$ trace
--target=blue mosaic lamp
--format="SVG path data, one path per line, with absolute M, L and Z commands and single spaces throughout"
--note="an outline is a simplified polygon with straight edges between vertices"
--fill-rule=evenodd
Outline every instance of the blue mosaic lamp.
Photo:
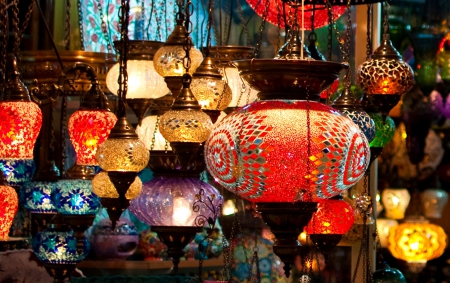
M 56 207 L 53 205 L 52 195 L 58 183 L 50 182 L 36 182 L 32 181 L 25 184 L 20 191 L 20 199 L 22 204 L 26 209 L 32 213 L 51 214 L 57 213 Z
M 0 159 L 0 169 L 3 173 L 6 178 L 7 185 L 12 186 L 21 186 L 26 183 L 30 181 L 35 171 L 35 163 L 33 159 Z
M 363 110 L 361 106 L 356 100 L 354 96 L 351 91 L 350 87 L 345 87 L 341 94 L 334 102 L 332 106 L 339 111 L 344 114 L 354 122 L 360 129 L 364 134 L 370 143 L 375 137 L 376 133 L 375 123 L 369 115 Z
M 100 207 L 100 199 L 93 193 L 91 180 L 66 179 L 58 182 L 54 192 L 53 199 L 56 208 L 58 212 L 64 215 L 95 215 L 98 211 Z
M 36 256 L 43 264 L 49 274 L 55 278 L 55 282 L 63 282 L 64 278 L 70 275 L 75 268 L 76 264 L 84 259 L 89 254 L 89 241 L 85 238 L 80 246 L 75 236 L 73 230 L 61 225 L 51 225 L 53 226 L 35 235 L 32 241 L 32 248 Z

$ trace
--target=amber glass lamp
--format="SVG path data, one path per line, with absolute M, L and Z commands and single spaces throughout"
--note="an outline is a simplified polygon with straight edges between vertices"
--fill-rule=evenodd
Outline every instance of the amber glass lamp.
M 114 185 L 111 181 L 109 177 L 107 172 L 102 171 L 93 178 L 92 183 L 93 190 L 95 194 L 101 198 L 119 198 L 119 195 Z M 134 181 L 130 186 L 125 195 L 127 200 L 131 200 L 138 196 L 142 189 L 142 183 L 141 179 L 137 176 Z
M 447 245 L 447 236 L 444 230 L 440 226 L 429 223 L 425 220 L 412 220 L 399 225 L 397 228 L 391 230 L 388 239 L 388 248 L 389 250 L 395 258 L 406 261 L 413 272 L 420 272 L 426 265 L 427 261 L 440 257 L 444 252 Z
M 409 204 L 411 197 L 407 189 L 403 188 L 399 188 L 391 189 L 388 188 L 383 190 L 381 197 L 385 209 L 386 217 L 392 219 L 403 219 L 405 215 L 405 212 Z

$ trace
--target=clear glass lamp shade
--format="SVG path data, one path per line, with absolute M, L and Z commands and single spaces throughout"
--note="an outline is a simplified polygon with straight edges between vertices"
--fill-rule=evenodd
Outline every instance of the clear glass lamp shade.
M 207 225 L 202 222 L 210 217 L 214 219 L 216 215 L 220 215 L 221 206 L 223 203 L 223 199 L 219 192 L 211 185 L 195 178 L 183 178 L 157 177 L 151 181 L 144 184 L 141 194 L 130 202 L 129 210 L 142 221 L 151 226 L 188 226 L 193 227 Z M 204 191 L 204 197 L 214 197 L 211 205 L 207 199 L 206 202 L 210 207 L 214 207 L 214 211 L 208 208 L 205 204 L 197 202 L 197 196 L 202 188 Z M 194 205 L 198 205 L 198 211 L 194 210 Z
M 257 91 L 252 88 L 249 84 L 240 77 L 238 69 L 234 67 L 224 67 L 224 80 L 226 81 L 232 92 L 232 99 L 230 103 L 229 102 L 229 107 L 241 107 L 249 103 L 254 102 L 257 98 Z
M 411 197 L 407 189 L 390 189 L 388 188 L 383 190 L 381 197 L 385 209 L 386 217 L 392 219 L 403 219 L 405 215 L 405 212 L 409 204 Z
M 103 171 L 96 175 L 92 180 L 92 185 L 94 193 L 101 198 L 118 198 L 119 196 L 116 189 L 114 185 L 109 178 L 108 173 Z M 127 191 L 125 197 L 130 200 L 138 196 L 142 189 L 142 183 L 140 178 L 136 176 L 135 180 Z
M 172 76 L 180 76 L 184 75 L 186 71 L 183 62 L 186 55 L 186 51 L 184 50 L 182 45 L 173 45 L 171 46 L 164 46 L 159 49 L 155 54 L 153 60 L 155 69 L 158 74 L 163 77 Z M 195 71 L 200 65 L 203 60 L 203 55 L 199 50 L 194 47 L 190 49 L 191 66 L 188 72 L 192 75 Z
M 191 85 L 191 90 L 201 107 L 205 110 L 223 110 L 227 108 L 230 103 L 232 99 L 232 92 L 230 88 L 226 82 L 220 78 L 193 77 Z
M 142 98 L 155 99 L 167 95 L 170 91 L 167 87 L 163 77 L 160 76 L 155 70 L 153 61 L 143 60 L 130 60 L 127 62 L 128 82 L 128 86 L 127 99 L 138 99 Z M 119 87 L 118 81 L 120 65 L 117 62 L 109 71 L 106 78 L 106 83 L 108 88 L 113 94 L 117 95 Z
M 170 142 L 195 142 L 200 143 L 205 141 L 209 136 L 213 127 L 210 117 L 202 111 L 182 110 L 170 110 L 160 117 L 159 129 L 163 137 Z
M 149 159 L 149 152 L 143 143 L 138 139 L 133 138 L 129 139 L 120 138 L 109 138 L 98 147 L 96 158 L 101 168 L 106 171 L 136 172 L 143 170 L 147 166 Z
M 166 150 L 166 144 L 167 146 L 167 150 L 171 150 L 169 142 L 164 139 L 159 130 L 158 123 L 159 125 L 159 120 L 158 116 L 148 116 L 143 119 L 141 125 L 137 125 L 136 132 L 140 139 L 145 145 L 148 150 Z M 151 147 L 153 143 L 153 148 Z M 153 140 L 154 137 L 154 142 Z

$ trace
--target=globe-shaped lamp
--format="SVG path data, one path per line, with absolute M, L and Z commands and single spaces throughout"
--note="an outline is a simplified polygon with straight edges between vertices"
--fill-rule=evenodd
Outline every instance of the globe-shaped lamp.
M 36 168 L 35 163 L 33 159 L 0 159 L 0 173 L 4 174 L 6 181 L 9 186 L 21 186 L 30 181 L 34 174 Z
M 370 147 L 379 148 L 383 148 L 387 144 L 388 144 L 393 137 L 395 133 L 395 124 L 391 117 L 387 116 L 384 120 L 383 117 L 380 113 L 369 113 L 370 117 L 371 117 L 375 124 L 375 131 L 376 129 L 375 137 L 370 143 Z
M 401 188 L 391 189 L 387 188 L 383 190 L 381 198 L 385 209 L 386 217 L 392 219 L 403 219 L 405 215 L 405 212 L 409 204 L 411 197 L 407 189 Z
M 441 218 L 443 210 L 448 202 L 448 193 L 441 189 L 428 189 L 421 193 L 421 202 L 423 210 L 425 216 L 429 218 Z
M 354 220 L 353 210 L 352 206 L 342 199 L 343 200 L 335 199 L 325 199 L 319 201 L 318 206 L 318 210 L 314 213 L 312 218 L 306 227 L 306 232 L 309 234 L 335 234 L 342 235 L 346 233 L 352 227 Z
M 298 200 L 329 198 L 339 194 L 357 182 L 363 175 L 369 164 L 370 153 L 367 139 L 357 126 L 349 119 L 330 107 L 316 102 L 276 100 L 255 102 L 233 112 L 216 125 L 205 146 L 205 157 L 208 170 L 215 179 L 224 187 L 253 202 L 291 202 Z M 310 122 L 308 131 L 308 112 Z
M 4 185 L 0 185 L 0 241 L 7 241 L 9 238 L 8 233 L 9 235 L 9 230 L 12 224 L 15 214 L 18 209 L 19 200 L 16 191 L 12 187 Z
M 79 215 L 96 214 L 100 208 L 100 200 L 98 196 L 93 193 L 91 180 L 80 180 L 74 179 L 72 180 L 60 180 L 57 184 L 53 197 L 53 202 L 58 212 L 69 215 Z
M 22 188 L 20 192 L 20 196 L 21 202 L 25 208 L 29 211 L 33 213 L 45 213 L 52 214 L 57 213 L 57 209 L 53 203 L 52 197 L 55 190 L 58 186 L 57 183 L 51 182 L 40 182 L 34 181 L 25 184 Z
M 109 177 L 107 172 L 102 171 L 93 178 L 92 183 L 93 192 L 100 198 L 118 198 L 119 195 L 114 185 L 111 181 Z M 131 200 L 138 196 L 142 189 L 142 183 L 140 178 L 136 176 L 135 180 L 127 191 L 125 195 L 126 199 Z

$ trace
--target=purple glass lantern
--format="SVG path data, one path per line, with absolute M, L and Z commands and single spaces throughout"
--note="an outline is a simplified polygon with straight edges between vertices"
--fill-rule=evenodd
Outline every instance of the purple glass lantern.
M 439 115 L 442 115 L 446 118 L 450 118 L 450 95 L 447 95 L 445 101 L 441 94 L 437 90 L 433 90 L 430 95 L 430 100 L 435 110 Z
M 151 182 L 144 183 L 140 195 L 131 201 L 129 210 L 142 221 L 151 226 L 203 226 L 201 221 L 205 221 L 209 218 L 215 219 L 218 213 L 217 209 L 222 205 L 223 199 L 219 192 L 213 186 L 198 179 L 192 178 L 156 177 Z M 198 202 L 196 195 L 203 198 L 205 202 Z M 202 188 L 205 195 L 199 195 Z M 205 198 L 209 198 L 213 201 L 211 203 Z

